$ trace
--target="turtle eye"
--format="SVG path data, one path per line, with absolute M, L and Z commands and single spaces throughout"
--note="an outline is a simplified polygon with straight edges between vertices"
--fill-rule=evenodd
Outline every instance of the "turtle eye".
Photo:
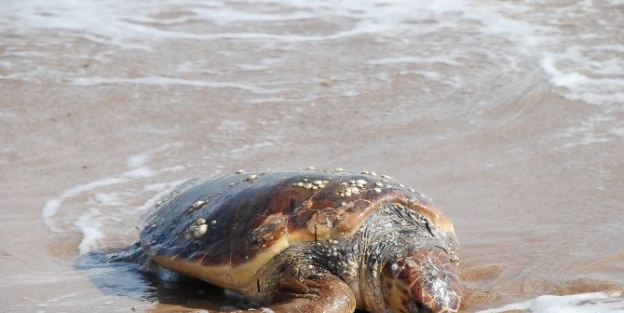
M 430 223 L 426 218 L 425 221 L 425 226 L 428 232 L 434 237 L 436 237 L 436 235 L 431 227 Z

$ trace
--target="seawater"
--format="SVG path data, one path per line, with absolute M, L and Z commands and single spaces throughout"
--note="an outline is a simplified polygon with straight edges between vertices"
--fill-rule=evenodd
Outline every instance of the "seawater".
M 320 106 L 326 99 L 342 99 L 346 106 L 358 109 L 351 101 L 392 88 L 393 99 L 382 113 L 369 114 L 384 123 L 409 123 L 413 109 L 432 120 L 453 116 L 466 129 L 479 126 L 484 112 L 500 109 L 502 113 L 491 123 L 503 125 L 515 119 L 525 107 L 513 103 L 528 90 L 543 89 L 588 108 L 589 113 L 547 134 L 549 150 L 566 151 L 603 144 L 619 145 L 624 139 L 624 42 L 621 35 L 624 22 L 624 0 L 503 2 L 497 1 L 330 1 L 133 1 L 22 0 L 6 2 L 0 14 L 0 81 L 42 85 L 99 88 L 120 87 L 128 98 L 143 98 L 140 88 L 149 87 L 171 90 L 168 106 L 181 106 L 186 96 L 180 87 L 227 91 L 235 90 L 233 100 L 248 106 L 288 105 L 276 123 L 270 115 L 258 117 L 253 123 L 232 112 L 208 133 L 215 142 L 226 138 L 229 144 L 197 146 L 203 157 L 187 152 L 194 148 L 173 140 L 139 153 L 119 156 L 125 167 L 61 191 L 43 205 L 41 218 L 52 234 L 80 234 L 79 253 L 132 243 L 140 216 L 186 176 L 193 176 L 198 163 L 212 168 L 202 176 L 219 175 L 227 169 L 226 161 L 269 149 L 297 146 L 284 134 L 263 136 L 249 143 L 240 138 L 253 138 L 257 125 L 279 128 L 291 123 L 309 102 Z M 566 295 L 545 295 L 481 312 L 521 310 L 533 312 L 621 312 L 624 304 L 617 291 Z M 428 138 L 423 148 L 459 134 L 459 130 Z M 178 129 L 145 129 L 146 133 L 170 134 L 189 130 L 184 124 Z M 605 227 L 621 234 L 621 224 L 607 219 Z M 500 168 L 500 163 L 480 159 L 488 170 Z M 0 106 L 0 118 L 11 118 L 12 112 Z M 572 221 L 575 230 L 585 226 L 583 219 Z M 335 108 L 338 113 L 350 118 L 351 110 Z M 556 111 L 565 119 L 567 110 Z M 15 96 L 6 102 L 18 103 Z M 482 241 L 497 244 L 496 239 Z

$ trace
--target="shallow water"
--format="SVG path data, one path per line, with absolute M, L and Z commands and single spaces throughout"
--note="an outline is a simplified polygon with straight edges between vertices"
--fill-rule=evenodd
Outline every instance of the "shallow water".
M 6 2 L 0 13 L 0 175 L 0 309 L 18 312 L 67 312 L 190 311 L 222 305 L 220 292 L 204 285 L 191 288 L 153 280 L 132 266 L 102 267 L 81 256 L 90 251 L 122 247 L 136 240 L 138 222 L 143 212 L 170 188 L 190 177 L 218 175 L 241 169 L 255 170 L 314 167 L 371 170 L 390 175 L 427 193 L 453 218 L 462 247 L 461 277 L 478 293 L 465 304 L 464 312 L 581 312 L 624 312 L 624 252 L 623 237 L 624 143 L 624 1 L 566 1 L 280 1 L 72 1 L 19 0 Z

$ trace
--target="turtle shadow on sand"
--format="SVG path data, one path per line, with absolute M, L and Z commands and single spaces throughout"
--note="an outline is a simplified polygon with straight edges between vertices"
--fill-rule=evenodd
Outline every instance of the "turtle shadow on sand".
M 75 268 L 82 273 L 105 295 L 112 295 L 124 297 L 147 303 L 156 303 L 179 306 L 189 309 L 205 309 L 210 310 L 239 309 L 245 307 L 247 303 L 242 303 L 240 299 L 225 296 L 225 291 L 221 288 L 200 280 L 180 275 L 173 277 L 164 277 L 148 270 L 141 265 L 127 262 L 108 262 L 110 255 L 119 251 L 98 251 L 86 254 L 80 257 Z

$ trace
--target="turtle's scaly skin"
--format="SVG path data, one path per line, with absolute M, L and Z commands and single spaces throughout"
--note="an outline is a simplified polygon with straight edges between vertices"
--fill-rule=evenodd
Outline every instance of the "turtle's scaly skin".
M 457 263 L 458 244 L 451 221 L 421 194 L 398 183 L 390 177 L 373 175 L 375 173 L 352 174 L 310 171 L 229 175 L 204 182 L 190 181 L 177 188 L 167 199 L 160 201 L 146 218 L 139 245 L 152 260 L 166 268 L 243 294 L 277 312 L 287 312 L 295 310 L 314 312 L 338 312 L 353 311 L 355 306 L 373 312 L 423 312 L 427 307 L 434 312 L 457 312 L 461 297 L 460 284 L 452 264 Z

